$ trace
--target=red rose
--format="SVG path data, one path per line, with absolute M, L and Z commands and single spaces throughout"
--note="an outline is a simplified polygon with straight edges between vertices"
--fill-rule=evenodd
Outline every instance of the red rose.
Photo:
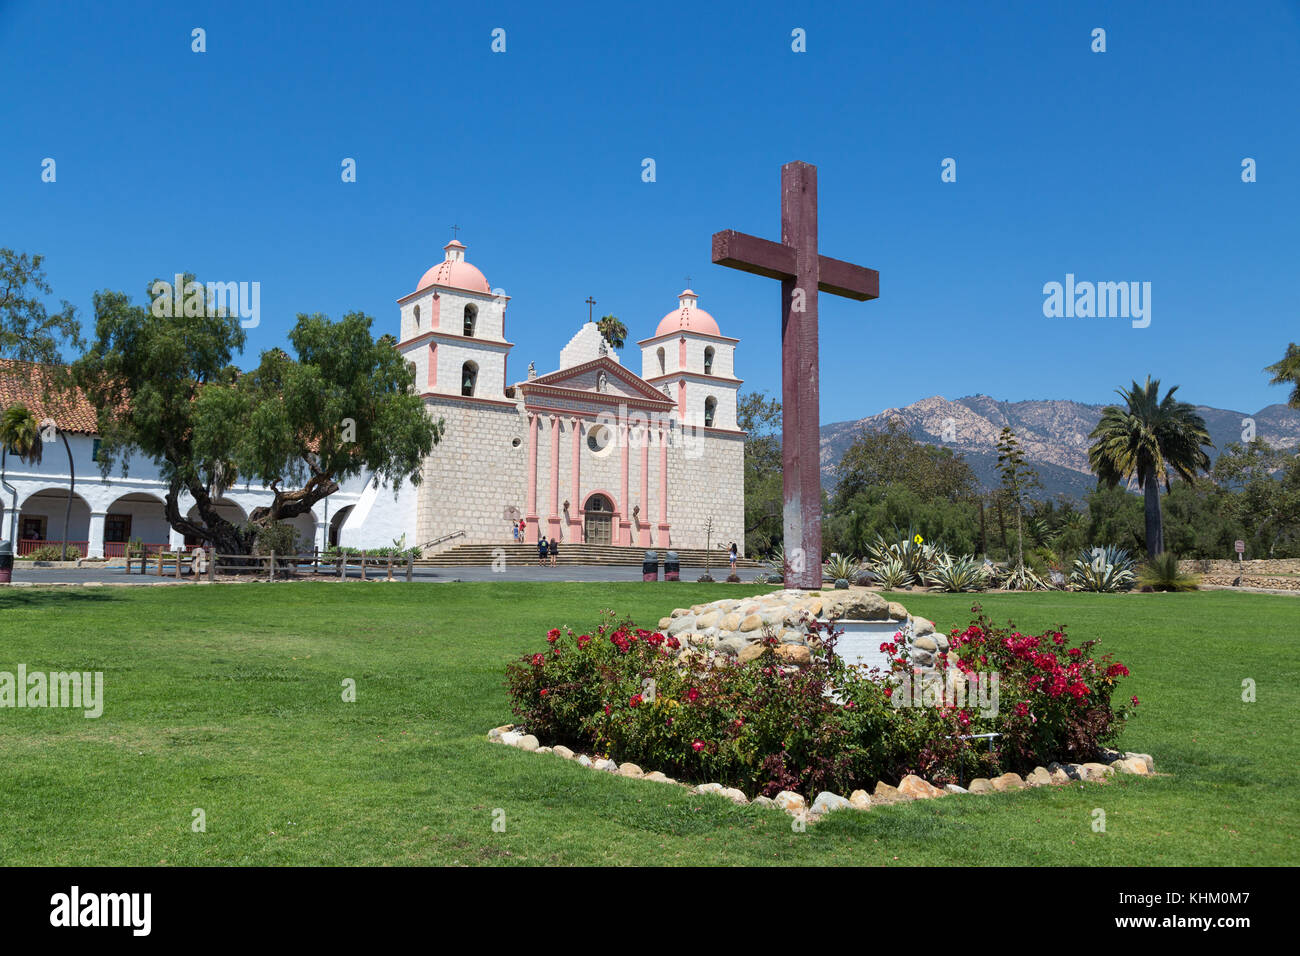
M 554 628 L 548 631 L 547 638 L 548 642 L 553 643 L 558 640 L 560 634 L 560 630 Z
M 704 746 L 703 742 L 697 739 L 692 743 L 692 749 L 697 752 L 701 751 Z
M 642 701 L 642 695 L 638 694 L 635 694 L 630 697 L 629 701 L 629 705 L 634 708 L 638 706 Z

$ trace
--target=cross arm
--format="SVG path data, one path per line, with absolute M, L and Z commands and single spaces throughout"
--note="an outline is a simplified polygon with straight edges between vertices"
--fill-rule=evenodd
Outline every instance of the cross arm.
M 788 246 L 731 230 L 716 232 L 712 239 L 712 263 L 779 280 L 794 279 L 796 274 L 796 260 L 794 248 Z
M 819 279 L 817 288 L 821 291 L 860 301 L 879 298 L 879 274 L 877 270 L 872 269 L 824 256 L 818 256 Z
M 795 279 L 797 275 L 796 255 L 794 247 L 730 230 L 714 233 L 712 241 L 712 263 L 779 280 Z M 860 301 L 879 298 L 879 271 L 824 256 L 818 256 L 818 290 Z

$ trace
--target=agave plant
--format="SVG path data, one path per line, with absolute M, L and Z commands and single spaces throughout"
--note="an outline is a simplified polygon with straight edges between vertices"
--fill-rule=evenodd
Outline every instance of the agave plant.
M 1135 580 L 1136 563 L 1127 550 L 1112 545 L 1107 547 L 1081 551 L 1074 563 L 1070 578 L 1071 586 L 1077 590 L 1100 592 L 1115 592 L 1131 588 Z
M 859 568 L 859 563 L 850 558 L 839 554 L 834 554 L 826 563 L 823 576 L 836 581 L 843 579 L 850 580 L 856 575 Z
M 879 576 L 878 568 L 885 562 L 895 558 L 913 578 L 924 581 L 935 567 L 948 556 L 943 548 L 927 542 L 916 542 L 920 535 L 910 528 L 906 534 L 895 541 L 890 541 L 878 534 L 875 540 L 868 548 L 869 568 Z
M 1138 584 L 1145 588 L 1149 587 L 1156 591 L 1182 592 L 1198 589 L 1200 581 L 1198 576 L 1184 572 L 1180 569 L 1177 557 L 1173 552 L 1166 551 L 1145 563 L 1138 569 L 1136 579 Z
M 898 557 L 891 557 L 876 563 L 871 570 L 877 582 L 882 589 L 893 591 L 900 590 L 912 584 L 914 578 Z
M 988 585 L 988 574 L 983 564 L 977 561 L 969 554 L 957 559 L 947 556 L 930 572 L 931 590 L 953 593 L 977 591 L 983 590 Z
M 1026 566 L 1020 566 L 1004 569 L 997 577 L 998 585 L 1004 590 L 1016 590 L 1021 591 L 1044 590 L 1050 589 L 1050 585 L 1039 577 L 1033 570 Z

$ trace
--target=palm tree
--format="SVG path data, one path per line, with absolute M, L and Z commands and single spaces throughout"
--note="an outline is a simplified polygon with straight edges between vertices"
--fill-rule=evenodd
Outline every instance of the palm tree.
M 627 334 L 627 327 L 614 315 L 606 315 L 596 323 L 601 334 L 612 349 L 619 349 L 624 346 Z
M 1192 405 L 1173 399 L 1178 386 L 1171 387 L 1162 400 L 1159 396 L 1160 381 L 1148 378 L 1143 386 L 1133 381 L 1131 389 L 1116 389 L 1127 407 L 1108 406 L 1090 437 L 1094 441 L 1089 450 L 1090 467 L 1097 474 L 1099 483 L 1114 487 L 1122 481 L 1135 479 L 1144 492 L 1147 555 L 1154 557 L 1164 551 L 1159 485 L 1162 481 L 1169 491 L 1171 470 L 1185 480 L 1191 481 L 1199 471 L 1207 471 L 1211 462 L 1203 447 L 1213 447 L 1205 422 Z
M 1274 374 L 1269 384 L 1292 384 L 1293 389 L 1288 399 L 1288 403 L 1291 407 L 1300 408 L 1300 347 L 1295 343 L 1289 343 L 1285 355 L 1282 360 L 1270 366 L 1266 367 L 1265 371 Z
M 0 475 L 4 475 L 4 464 L 11 449 L 21 461 L 33 466 L 40 464 L 44 444 L 41 438 L 39 425 L 34 416 L 26 406 L 20 403 L 16 403 L 6 408 L 0 418 Z M 10 538 L 17 548 L 16 534 L 17 504 L 15 492 L 15 501 L 10 516 Z

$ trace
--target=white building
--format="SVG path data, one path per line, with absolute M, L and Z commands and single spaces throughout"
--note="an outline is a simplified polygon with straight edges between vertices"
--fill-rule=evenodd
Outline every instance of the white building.
M 399 345 L 414 369 L 416 386 L 431 416 L 445 422 L 443 438 L 424 463 L 420 486 L 404 483 L 399 493 L 359 477 L 294 521 L 304 550 L 337 544 L 361 548 L 420 545 L 430 552 L 466 543 L 510 542 L 520 521 L 527 541 L 554 536 L 566 542 L 609 543 L 641 547 L 704 547 L 709 526 L 714 545 L 743 541 L 743 433 L 738 429 L 734 338 L 726 337 L 692 291 L 686 289 L 649 338 L 641 340 L 641 374 L 628 370 L 589 321 L 560 350 L 557 370 L 510 381 L 505 320 L 509 297 L 492 291 L 483 273 L 465 260 L 465 246 L 454 239 L 444 247 L 445 259 L 425 273 L 413 292 L 400 298 Z M 120 556 L 133 538 L 157 549 L 186 544 L 163 517 L 164 486 L 153 463 L 136 458 L 103 480 L 96 460 L 95 414 L 87 404 L 46 415 L 32 384 L 34 366 L 0 361 L 0 407 L 23 400 L 39 417 L 53 417 L 62 434 L 44 446 L 43 461 L 34 467 L 7 456 L 0 539 L 16 534 L 18 555 L 64 537 L 87 556 Z M 244 484 L 226 491 L 220 507 L 236 523 L 272 498 L 264 487 Z M 70 476 L 62 436 L 67 436 L 76 477 L 71 513 L 65 524 Z

